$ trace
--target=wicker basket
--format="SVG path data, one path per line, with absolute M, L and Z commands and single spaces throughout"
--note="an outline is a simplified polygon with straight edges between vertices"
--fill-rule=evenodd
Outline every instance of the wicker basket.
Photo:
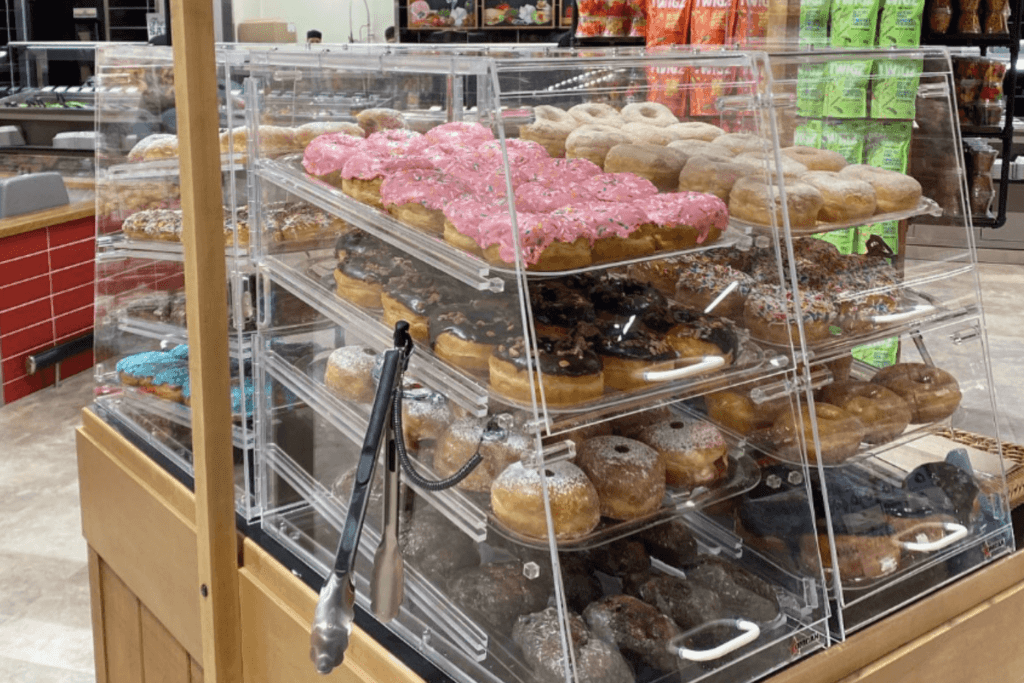
M 1024 505 L 1024 445 L 1002 442 L 1002 457 L 1014 463 L 1006 472 L 1006 476 L 1009 499 L 1009 504 L 1011 509 Z M 999 445 L 995 439 L 967 431 L 956 429 L 946 429 L 938 433 L 946 438 L 982 451 L 993 453 L 999 453 Z

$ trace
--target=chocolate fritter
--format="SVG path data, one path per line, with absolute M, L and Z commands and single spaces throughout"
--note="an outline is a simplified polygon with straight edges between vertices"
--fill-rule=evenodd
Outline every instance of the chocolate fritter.
M 565 336 L 563 337 L 539 337 L 537 343 L 539 358 L 533 360 L 534 368 L 544 374 L 575 377 L 598 374 L 602 369 L 602 361 L 590 348 L 586 340 L 580 336 Z M 525 371 L 528 367 L 528 355 L 523 337 L 518 337 L 510 344 L 500 344 L 495 351 L 495 356 L 504 361 L 512 363 L 517 369 Z
M 399 532 L 399 544 L 405 560 L 429 577 L 444 580 L 454 571 L 479 565 L 480 555 L 474 542 L 453 524 L 442 514 L 429 505 L 421 504 L 410 514 L 402 516 Z
M 565 659 L 566 654 L 561 643 L 559 618 L 555 607 L 550 607 L 540 612 L 520 617 L 513 630 L 513 638 L 524 654 L 524 658 L 531 667 L 539 683 L 560 683 L 564 681 Z M 576 679 L 581 683 L 633 683 L 635 679 L 628 665 L 615 646 L 597 637 L 592 637 L 579 615 L 571 613 L 567 616 L 569 624 L 569 636 L 576 666 Z
M 530 281 L 529 288 L 532 315 L 536 324 L 570 329 L 580 322 L 593 322 L 595 318 L 594 307 L 587 296 L 562 281 L 563 280 L 550 280 Z
M 589 605 L 583 612 L 583 617 L 594 636 L 616 645 L 627 660 L 638 660 L 653 668 L 665 671 L 674 671 L 678 666 L 678 659 L 669 648 L 669 643 L 680 631 L 673 620 L 660 612 L 655 607 L 629 595 L 616 595 L 606 597 Z
M 611 542 L 588 551 L 588 558 L 593 567 L 606 574 L 617 577 L 645 572 L 650 569 L 650 558 L 642 543 L 636 540 L 626 538 Z
M 446 333 L 451 334 L 462 340 L 485 344 L 505 344 L 519 328 L 519 320 L 509 310 L 504 300 L 490 299 L 480 299 L 469 303 L 443 306 L 433 312 L 430 319 L 430 334 L 431 344 L 435 343 L 438 337 Z
M 905 489 L 925 496 L 938 510 L 951 512 L 962 524 L 969 525 L 980 489 L 970 474 L 954 464 L 942 462 L 932 462 L 919 466 L 909 473 L 903 483 Z
M 577 329 L 592 346 L 595 352 L 600 355 L 632 360 L 645 360 L 654 362 L 671 360 L 678 356 L 677 352 L 664 341 L 647 331 L 642 325 L 628 322 L 599 321 L 595 324 L 582 324 Z
M 454 575 L 448 582 L 448 593 L 454 601 L 503 633 L 508 634 L 520 616 L 539 611 L 547 605 L 551 584 L 537 578 L 532 580 L 526 577 L 521 562 L 512 562 L 484 565 L 463 570 Z M 435 550 L 444 544 L 444 540 L 438 539 Z
M 698 551 L 697 544 L 688 527 L 678 519 L 643 530 L 637 537 L 642 542 L 647 553 L 672 567 L 681 568 L 689 566 L 698 561 Z
M 704 557 L 698 565 L 687 571 L 687 579 L 712 591 L 718 596 L 723 613 L 728 617 L 743 618 L 757 622 L 765 623 L 773 621 L 779 614 L 779 607 L 775 593 L 768 585 L 753 575 L 737 567 L 713 558 Z
M 580 553 L 561 553 L 558 558 L 561 566 L 566 603 L 571 610 L 581 612 L 592 602 L 604 595 L 600 581 L 594 573 L 590 565 Z
M 667 575 L 657 575 L 639 587 L 639 596 L 643 601 L 656 607 L 663 613 L 671 617 L 682 630 L 686 631 L 712 620 L 719 619 L 723 614 L 721 601 L 714 591 L 698 584 Z

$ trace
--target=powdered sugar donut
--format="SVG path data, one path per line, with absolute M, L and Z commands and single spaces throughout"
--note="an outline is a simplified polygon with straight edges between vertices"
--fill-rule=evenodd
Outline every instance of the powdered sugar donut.
M 585 535 L 596 527 L 600 519 L 599 497 L 595 488 L 583 471 L 565 460 L 544 466 L 543 470 L 528 468 L 518 462 L 511 464 L 491 485 L 491 504 L 495 517 L 511 530 L 532 538 L 548 538 L 546 507 L 542 487 L 546 487 L 555 538 L 559 540 L 572 540 Z
M 587 124 L 575 129 L 568 137 L 566 141 L 566 157 L 571 158 L 586 158 L 602 168 L 609 149 L 619 144 L 631 143 L 633 138 L 619 127 L 604 125 L 593 125 Z
M 722 434 L 712 425 L 705 422 L 671 418 L 651 425 L 641 430 L 637 438 L 654 449 L 665 459 L 667 485 L 690 489 L 700 486 L 710 486 L 725 472 L 724 463 L 728 448 Z
M 589 477 L 597 492 L 602 516 L 617 520 L 631 520 L 650 514 L 660 507 L 664 498 L 666 478 L 664 459 L 652 448 L 641 442 L 623 437 L 610 435 L 594 437 L 583 442 L 579 448 L 574 463 Z

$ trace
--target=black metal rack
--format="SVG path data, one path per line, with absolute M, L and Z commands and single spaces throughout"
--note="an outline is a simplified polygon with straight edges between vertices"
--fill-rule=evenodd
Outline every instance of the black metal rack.
M 1009 49 L 1010 59 L 1003 87 L 1006 104 L 1006 111 L 1003 125 L 999 127 L 975 126 L 961 126 L 962 137 L 988 138 L 1001 141 L 1000 157 L 1003 161 L 998 182 L 997 210 L 995 216 L 971 216 L 974 227 L 997 229 L 1006 224 L 1011 152 L 1014 129 L 1013 123 L 1015 94 L 1017 81 L 1017 62 L 1020 50 L 1021 0 L 1012 0 L 1009 22 L 1009 33 L 996 35 L 980 34 L 929 34 L 926 30 L 922 37 L 922 44 L 956 47 L 978 47 L 983 57 L 991 47 L 1005 47 Z

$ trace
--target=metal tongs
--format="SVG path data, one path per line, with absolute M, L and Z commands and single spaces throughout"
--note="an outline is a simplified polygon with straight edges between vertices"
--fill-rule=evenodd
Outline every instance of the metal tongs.
M 355 588 L 353 572 L 378 457 L 383 443 L 386 447 L 384 502 L 384 525 L 382 539 L 375 555 L 371 591 L 371 602 L 374 615 L 384 623 L 397 616 L 403 597 L 404 565 L 398 544 L 399 492 L 399 457 L 392 414 L 413 347 L 407 321 L 396 323 L 393 349 L 384 352 L 380 377 L 370 416 L 369 425 L 361 450 L 351 497 L 334 567 L 321 589 L 312 624 L 310 655 L 319 673 L 328 674 L 343 662 L 354 619 Z

